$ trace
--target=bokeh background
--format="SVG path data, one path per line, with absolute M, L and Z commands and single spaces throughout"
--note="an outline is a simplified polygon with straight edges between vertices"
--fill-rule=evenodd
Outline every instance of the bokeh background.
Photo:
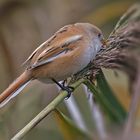
M 35 48 L 39 46 L 43 42 L 47 40 L 51 35 L 61 27 L 67 24 L 78 22 L 89 22 L 96 25 L 101 28 L 106 38 L 112 30 L 120 16 L 133 4 L 139 0 L 132 0 L 19 0 L 0 0 L 0 93 L 25 69 L 22 64 Z M 4 108 L 0 109 L 0 140 L 8 140 L 22 128 L 35 116 L 58 94 L 57 89 L 54 85 L 46 85 L 37 81 L 34 81 L 25 88 L 19 96 L 18 96 L 7 105 Z M 36 140 L 40 139 L 41 140 L 56 140 L 54 139 L 63 140 L 64 138 L 63 134 L 59 129 L 59 125 L 54 117 L 53 113 L 46 118 L 34 129 L 23 139 L 28 140 L 32 139 Z M 127 76 L 123 73 L 117 72 L 117 74 L 113 71 L 104 70 L 106 77 L 116 96 L 121 102 L 123 106 L 127 109 L 129 105 L 129 101 L 130 99 L 128 91 L 128 83 Z M 87 98 L 83 91 L 82 87 L 76 91 L 74 95 L 77 103 L 85 121 L 90 129 L 91 131 L 93 128 L 91 121 L 90 112 L 87 108 Z M 71 117 L 70 113 L 67 109 L 64 103 L 58 106 L 60 110 L 68 116 Z M 138 122 L 137 125 L 140 125 Z

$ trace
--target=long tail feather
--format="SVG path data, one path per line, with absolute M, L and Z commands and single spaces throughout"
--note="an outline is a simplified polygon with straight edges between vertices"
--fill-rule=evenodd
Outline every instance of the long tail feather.
M 26 72 L 25 72 L 19 76 L 3 93 L 0 94 L 0 108 L 4 106 L 6 104 L 13 98 L 21 92 L 22 89 L 23 91 L 23 89 L 31 80 L 31 76 Z

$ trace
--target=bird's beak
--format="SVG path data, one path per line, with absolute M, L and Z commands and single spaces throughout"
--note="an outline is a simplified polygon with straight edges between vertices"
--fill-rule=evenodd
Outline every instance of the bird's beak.
M 101 40 L 101 41 L 104 48 L 107 46 L 107 41 L 104 39 Z

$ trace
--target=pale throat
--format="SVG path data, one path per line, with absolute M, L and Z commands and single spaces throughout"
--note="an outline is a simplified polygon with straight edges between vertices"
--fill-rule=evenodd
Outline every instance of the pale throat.
M 92 41 L 92 51 L 91 49 L 92 53 L 92 58 L 94 59 L 97 54 L 101 49 L 102 48 L 102 44 L 100 40 L 98 39 L 100 38 L 94 38 Z

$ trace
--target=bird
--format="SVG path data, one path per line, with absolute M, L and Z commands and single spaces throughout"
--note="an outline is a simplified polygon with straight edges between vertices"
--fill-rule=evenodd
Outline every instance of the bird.
M 51 37 L 46 41 L 39 46 L 27 59 L 24 63 L 26 67 L 24 71 L 13 83 L 9 85 L 9 87 L 0 94 L 0 108 L 4 106 L 6 104 L 13 98 L 21 92 L 25 86 L 33 80 L 38 80 L 42 82 L 47 84 L 50 83 L 56 83 L 63 90 L 67 90 L 69 94 L 68 97 L 72 91 L 72 88 L 64 85 L 60 84 L 60 81 L 62 81 L 82 70 L 84 68 L 94 59 L 96 55 L 105 45 L 105 40 L 102 32 L 99 28 L 92 24 L 88 23 L 73 23 L 75 24 L 70 24 L 65 26 L 61 28 Z

